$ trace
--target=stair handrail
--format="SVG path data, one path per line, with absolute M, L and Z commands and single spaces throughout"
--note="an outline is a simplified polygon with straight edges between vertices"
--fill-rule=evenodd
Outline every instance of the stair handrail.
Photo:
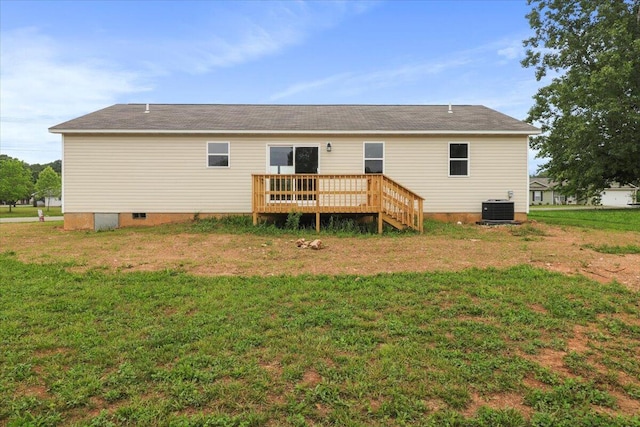
M 423 214 L 422 210 L 424 198 L 407 188 L 403 185 L 385 175 L 382 175 L 382 184 L 381 188 L 382 198 L 382 202 L 381 211 L 404 225 L 417 230 L 423 233 Z M 400 209 L 398 211 L 392 211 L 387 208 L 388 204 Z M 393 193 L 398 193 L 395 197 Z M 384 191 L 388 189 L 393 191 Z

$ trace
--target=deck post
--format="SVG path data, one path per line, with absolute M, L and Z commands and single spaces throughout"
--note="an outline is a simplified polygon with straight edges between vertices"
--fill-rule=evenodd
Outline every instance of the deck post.
M 384 186 L 384 182 L 382 178 L 382 174 L 377 176 L 378 184 L 378 192 L 379 190 L 378 199 L 379 204 L 378 225 L 378 233 L 381 234 L 383 233 L 383 219 L 384 201 L 383 197 L 384 193 L 383 186 Z
M 264 185 L 259 186 L 259 182 L 260 178 L 256 175 L 252 175 L 252 208 L 253 224 L 255 227 L 258 223 L 258 206 L 259 204 L 257 198 L 259 197 L 258 193 L 263 193 Z M 256 187 L 260 187 L 260 191 L 258 192 Z
M 320 193 L 319 195 L 320 180 L 316 177 L 314 177 L 315 185 L 314 184 L 315 196 L 316 218 L 316 233 L 320 233 Z

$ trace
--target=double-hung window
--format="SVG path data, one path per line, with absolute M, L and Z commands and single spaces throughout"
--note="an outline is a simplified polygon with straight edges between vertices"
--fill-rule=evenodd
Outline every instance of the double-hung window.
M 207 142 L 207 167 L 229 167 L 230 163 L 230 146 L 229 142 Z
M 384 142 L 364 142 L 364 174 L 373 174 L 384 173 Z
M 449 176 L 469 176 L 469 143 L 449 143 Z
M 542 191 L 534 190 L 533 193 L 533 201 L 536 202 L 542 202 L 543 200 L 543 195 Z

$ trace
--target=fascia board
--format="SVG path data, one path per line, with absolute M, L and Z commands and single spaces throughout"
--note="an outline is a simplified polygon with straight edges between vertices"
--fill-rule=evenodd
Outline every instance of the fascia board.
M 526 131 L 508 131 L 502 130 L 468 131 L 445 130 L 419 131 L 399 131 L 377 130 L 340 131 L 340 130 L 272 130 L 216 130 L 150 130 L 138 129 L 134 130 L 118 129 L 113 130 L 105 129 L 49 129 L 49 133 L 62 134 L 216 134 L 277 135 L 334 135 L 338 134 L 351 135 L 368 135 L 372 134 L 381 135 L 534 135 L 542 133 L 538 130 Z

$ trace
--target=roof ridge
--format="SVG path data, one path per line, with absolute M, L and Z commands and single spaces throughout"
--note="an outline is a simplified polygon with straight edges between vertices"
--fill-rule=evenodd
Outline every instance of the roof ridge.
M 384 107 L 448 107 L 448 105 L 462 107 L 476 107 L 489 108 L 480 104 L 340 104 L 336 103 L 326 104 L 272 104 L 250 103 L 146 103 L 142 102 L 140 103 L 121 103 L 115 104 L 112 106 L 120 105 L 143 106 L 147 104 L 151 105 L 182 106 L 249 106 L 286 107 L 303 107 L 307 106 L 316 107 L 341 107 L 345 106 Z

